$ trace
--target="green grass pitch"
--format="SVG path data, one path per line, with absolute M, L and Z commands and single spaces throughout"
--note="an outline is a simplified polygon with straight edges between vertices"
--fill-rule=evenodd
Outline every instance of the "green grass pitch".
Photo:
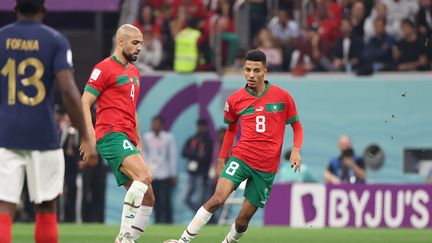
M 422 243 L 428 243 L 432 242 L 432 230 L 402 229 L 294 229 L 286 227 L 251 227 L 241 241 L 245 243 L 323 243 L 327 242 L 332 243 Z M 59 226 L 60 236 L 60 243 L 112 243 L 118 231 L 119 226 L 115 225 L 89 224 L 62 224 Z M 172 226 L 164 225 L 150 225 L 141 238 L 139 243 L 162 243 L 165 239 L 178 238 L 185 226 L 176 225 Z M 222 241 L 230 226 L 214 226 L 210 225 L 205 227 L 195 239 L 193 243 L 218 243 Z M 13 243 L 29 243 L 33 242 L 33 234 L 34 226 L 30 224 L 15 224 L 13 227 Z

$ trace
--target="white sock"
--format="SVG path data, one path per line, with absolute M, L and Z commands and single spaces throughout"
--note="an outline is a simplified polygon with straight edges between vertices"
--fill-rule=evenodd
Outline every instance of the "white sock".
M 192 220 L 183 233 L 179 240 L 180 243 L 187 243 L 191 241 L 198 233 L 201 229 L 201 228 L 207 224 L 211 217 L 213 213 L 208 212 L 203 206 L 201 206 Z
M 150 217 L 153 209 L 153 207 L 141 205 L 141 206 L 135 216 L 135 218 L 131 226 L 132 230 L 131 233 L 134 240 L 137 241 L 140 237 L 142 233 L 143 233 L 149 222 Z
M 131 225 L 135 218 L 137 212 L 141 204 L 148 187 L 147 185 L 141 182 L 137 181 L 133 181 L 125 196 L 124 201 L 120 231 L 120 234 L 127 232 L 131 233 Z
M 235 222 L 234 225 L 233 223 L 229 232 L 225 238 L 222 242 L 223 243 L 231 243 L 238 242 L 241 237 L 246 233 L 244 232 L 240 233 L 236 231 L 235 226 Z

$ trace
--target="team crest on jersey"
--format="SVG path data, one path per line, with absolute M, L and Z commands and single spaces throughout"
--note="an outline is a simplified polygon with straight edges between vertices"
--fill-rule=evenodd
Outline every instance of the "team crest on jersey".
M 224 109 L 225 112 L 229 112 L 229 105 L 226 101 Z
M 285 110 L 285 104 L 282 102 L 279 102 L 275 103 L 270 103 L 266 104 L 266 112 L 279 112 Z
M 101 70 L 96 68 L 95 68 L 92 73 L 90 77 L 91 82 L 94 81 L 96 81 L 100 75 L 101 74 Z

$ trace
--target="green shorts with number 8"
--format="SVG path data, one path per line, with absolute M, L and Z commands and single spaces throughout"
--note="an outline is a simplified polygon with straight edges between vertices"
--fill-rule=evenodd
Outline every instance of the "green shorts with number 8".
M 103 158 L 107 161 L 111 168 L 116 179 L 118 186 L 120 186 L 127 182 L 131 180 L 128 176 L 119 170 L 125 158 L 133 154 L 140 154 L 139 150 L 134 145 L 126 134 L 122 132 L 114 132 L 107 134 L 97 141 L 96 146 L 97 150 Z
M 258 171 L 252 168 L 240 159 L 234 157 L 230 157 L 223 170 L 221 176 L 228 179 L 234 183 L 234 188 L 237 189 L 241 182 L 247 179 L 244 195 L 252 205 L 257 206 L 255 207 L 263 208 L 270 194 L 275 176 L 275 174 L 271 173 Z

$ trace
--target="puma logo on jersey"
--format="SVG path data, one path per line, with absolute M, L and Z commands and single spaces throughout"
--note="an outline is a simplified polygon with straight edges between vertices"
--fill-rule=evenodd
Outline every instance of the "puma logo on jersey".
M 263 106 L 259 106 L 259 107 L 254 110 L 258 112 L 260 111 L 263 111 L 264 109 L 264 107 Z
M 100 75 L 101 74 L 101 70 L 96 68 L 95 68 L 92 73 L 90 77 L 90 82 L 96 81 Z

